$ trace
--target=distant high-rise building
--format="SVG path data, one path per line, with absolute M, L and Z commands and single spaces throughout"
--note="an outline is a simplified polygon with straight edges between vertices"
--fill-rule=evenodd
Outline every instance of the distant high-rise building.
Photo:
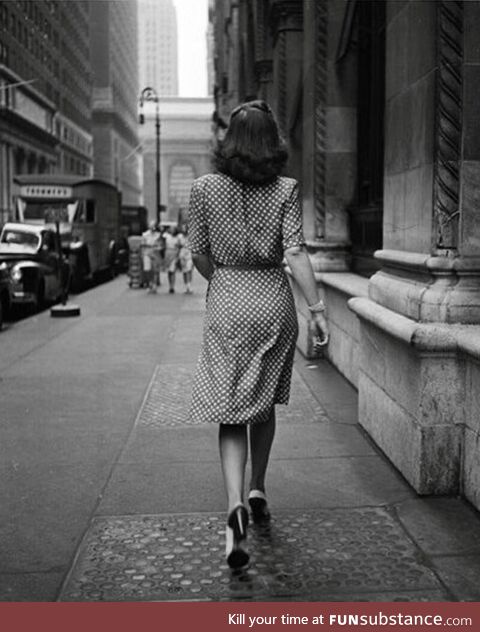
M 91 100 L 92 86 L 89 39 L 90 35 L 90 3 L 34 0 L 29 2 L 0 1 L 0 106 L 2 113 L 0 120 L 0 223 L 13 208 L 13 179 L 15 175 L 59 172 L 89 177 L 92 172 Z
M 140 85 L 142 89 L 148 86 L 154 88 L 159 96 L 178 96 L 178 42 L 176 10 L 171 0 L 139 0 L 139 69 Z
M 139 95 L 138 60 L 137 0 L 122 0 L 122 2 L 111 2 L 107 0 L 96 0 L 91 3 L 91 55 L 93 75 L 93 116 L 94 154 L 94 176 L 114 184 L 121 191 L 123 203 L 127 205 L 136 205 L 142 202 L 142 158 L 138 140 L 137 108 Z

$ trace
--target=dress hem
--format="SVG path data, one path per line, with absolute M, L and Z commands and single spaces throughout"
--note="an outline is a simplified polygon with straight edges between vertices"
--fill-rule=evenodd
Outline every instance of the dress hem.
M 258 414 L 253 418 L 247 420 L 235 421 L 221 421 L 214 419 L 200 419 L 202 420 L 193 419 L 191 414 L 189 417 L 189 421 L 188 423 L 197 425 L 212 424 L 221 425 L 219 424 L 232 425 L 243 425 L 248 426 L 267 422 L 269 418 L 270 409 L 263 414 Z M 287 406 L 290 402 L 287 401 L 283 402 L 274 402 L 273 407 L 277 405 Z

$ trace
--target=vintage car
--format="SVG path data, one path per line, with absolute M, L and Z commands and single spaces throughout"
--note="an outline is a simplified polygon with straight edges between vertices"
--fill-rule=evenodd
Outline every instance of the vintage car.
M 0 265 L 3 271 L 7 270 L 9 277 L 9 302 L 10 306 L 21 305 L 26 305 L 33 309 L 40 309 L 48 303 L 57 302 L 66 296 L 69 280 L 69 266 L 62 254 L 59 236 L 54 229 L 44 225 L 33 225 L 21 223 L 5 223 L 0 235 Z

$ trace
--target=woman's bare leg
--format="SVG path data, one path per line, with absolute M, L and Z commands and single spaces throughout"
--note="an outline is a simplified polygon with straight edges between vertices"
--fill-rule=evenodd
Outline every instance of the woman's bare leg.
M 238 425 L 220 424 L 219 437 L 220 456 L 224 481 L 228 504 L 228 511 L 231 512 L 238 504 L 243 503 L 245 472 L 248 451 L 247 434 L 247 429 L 245 425 Z
M 254 489 L 265 492 L 265 478 L 270 452 L 274 437 L 276 424 L 274 407 L 272 407 L 268 421 L 262 423 L 252 424 L 250 428 L 251 471 L 250 489 Z

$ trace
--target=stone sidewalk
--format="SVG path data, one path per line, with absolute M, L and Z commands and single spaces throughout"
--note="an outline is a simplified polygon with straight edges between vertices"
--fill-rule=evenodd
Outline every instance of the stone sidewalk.
M 217 449 L 217 427 L 188 424 L 187 411 L 191 381 L 201 337 L 205 285 L 197 276 L 194 295 L 169 295 L 163 285 L 157 295 L 127 288 L 125 276 L 77 297 L 83 313 L 79 319 L 52 320 L 47 313 L 11 325 L 0 337 L 0 465 L 3 483 L 0 497 L 0 600 L 19 601 L 188 601 L 209 600 L 312 601 L 447 601 L 480 599 L 480 521 L 477 513 L 461 500 L 419 498 L 369 440 L 356 423 L 356 391 L 324 360 L 312 362 L 296 357 L 291 404 L 278 410 L 278 428 L 267 483 L 273 518 L 269 528 L 251 527 L 248 541 L 253 561 L 248 571 L 232 575 L 223 559 L 224 499 Z

